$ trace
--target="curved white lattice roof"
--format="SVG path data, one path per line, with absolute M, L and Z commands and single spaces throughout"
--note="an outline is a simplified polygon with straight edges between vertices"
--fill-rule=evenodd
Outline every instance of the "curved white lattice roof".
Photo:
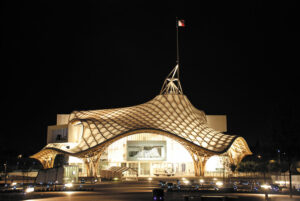
M 47 154 L 47 150 L 52 150 L 58 153 L 64 153 L 76 156 L 85 157 L 82 153 L 93 152 L 119 138 L 127 135 L 131 133 L 137 133 L 140 131 L 146 131 L 164 134 L 174 138 L 188 146 L 192 146 L 193 150 L 197 150 L 209 155 L 222 154 L 228 151 L 232 147 L 230 153 L 235 155 L 234 150 L 241 150 L 237 154 L 243 156 L 251 153 L 245 140 L 241 137 L 233 135 L 227 135 L 213 129 L 208 126 L 205 114 L 203 111 L 196 109 L 182 92 L 179 81 L 179 87 L 171 82 L 179 80 L 174 78 L 177 69 L 175 66 L 175 71 L 171 74 L 172 78 L 167 78 L 164 84 L 166 88 L 161 90 L 162 93 L 146 103 L 130 107 L 110 109 L 82 111 L 75 111 L 71 113 L 69 120 L 69 124 L 81 123 L 83 127 L 79 143 L 67 148 L 64 143 L 55 143 L 49 144 L 42 150 L 32 157 L 38 158 L 42 157 L 43 153 Z
M 70 122 L 75 121 L 80 121 L 84 125 L 84 129 L 80 143 L 71 150 L 73 153 L 86 150 L 90 148 L 98 145 L 112 138 L 134 130 L 143 129 L 153 129 L 165 131 L 184 139 L 194 144 L 210 151 L 218 153 L 223 152 L 228 148 L 236 136 L 223 134 L 208 127 L 204 112 L 198 110 L 194 107 L 192 105 L 185 95 L 169 95 L 158 95 L 152 100 L 143 104 L 131 107 L 104 110 L 82 111 L 76 111 L 71 114 L 70 118 Z

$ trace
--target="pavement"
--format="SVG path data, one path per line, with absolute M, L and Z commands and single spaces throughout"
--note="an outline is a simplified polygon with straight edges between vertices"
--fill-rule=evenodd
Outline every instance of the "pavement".
M 138 182 L 134 181 L 128 182 L 102 182 L 98 184 L 87 184 L 82 187 L 93 190 L 89 191 L 66 191 L 44 192 L 34 192 L 26 194 L 24 193 L 0 193 L 0 200 L 7 201 L 23 200 L 30 201 L 93 201 L 97 200 L 108 201 L 149 201 L 153 200 L 152 195 L 152 190 L 159 187 L 157 181 L 142 181 Z M 218 200 L 261 201 L 265 200 L 265 194 L 245 193 L 234 193 L 198 192 L 165 192 L 165 200 L 168 201 L 202 200 L 202 201 L 209 200 L 211 201 Z M 291 201 L 300 200 L 300 196 L 295 194 L 291 200 L 288 195 L 270 194 L 269 197 L 271 201 Z

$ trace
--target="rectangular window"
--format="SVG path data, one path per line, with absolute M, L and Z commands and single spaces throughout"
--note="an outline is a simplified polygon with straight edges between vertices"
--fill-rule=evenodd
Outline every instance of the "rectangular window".
M 62 128 L 58 129 L 52 130 L 52 134 L 54 141 L 61 142 L 66 142 L 68 139 L 68 128 Z

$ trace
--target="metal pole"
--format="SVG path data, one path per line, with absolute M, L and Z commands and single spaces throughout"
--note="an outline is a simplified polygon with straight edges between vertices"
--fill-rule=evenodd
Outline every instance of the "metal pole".
M 176 62 L 179 66 L 179 44 L 178 29 L 178 18 L 176 18 L 176 35 L 177 49 L 177 60 Z
M 7 160 L 5 164 L 4 162 L 5 172 L 5 184 L 6 186 L 7 178 Z
M 293 194 L 292 189 L 292 174 L 291 167 L 292 165 L 290 161 L 289 164 L 289 182 L 290 186 L 289 184 L 290 193 L 290 197 L 291 199 Z

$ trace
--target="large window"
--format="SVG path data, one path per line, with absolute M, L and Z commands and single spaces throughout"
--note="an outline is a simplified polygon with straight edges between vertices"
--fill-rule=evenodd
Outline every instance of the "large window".
M 60 128 L 52 130 L 53 141 L 56 142 L 66 142 L 68 139 L 68 128 Z
M 127 160 L 130 161 L 139 161 L 158 160 L 163 161 L 161 160 L 166 160 L 166 141 L 127 141 Z

